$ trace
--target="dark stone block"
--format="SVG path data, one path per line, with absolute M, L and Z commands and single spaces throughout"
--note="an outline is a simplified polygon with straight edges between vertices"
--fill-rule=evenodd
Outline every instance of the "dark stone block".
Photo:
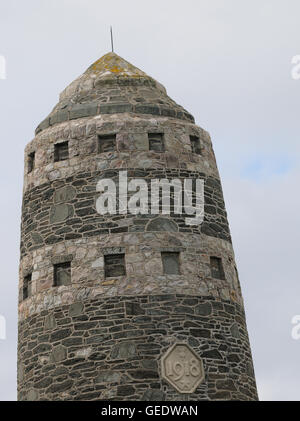
M 59 264 L 67 262 L 71 262 L 73 258 L 73 255 L 71 254 L 59 254 L 61 255 L 54 256 L 52 257 L 51 262 L 54 264 Z
M 101 361 L 106 359 L 107 355 L 103 353 L 97 352 L 95 353 L 94 353 L 89 356 L 89 360 L 96 361 Z
M 70 119 L 74 119 L 96 115 L 97 113 L 98 104 L 96 103 L 84 103 L 82 104 L 74 104 L 70 110 Z
M 240 334 L 238 324 L 234 323 L 236 324 L 233 324 L 230 328 L 231 333 L 234 338 L 238 339 L 240 338 Z
M 66 329 L 57 330 L 53 333 L 51 334 L 50 338 L 51 342 L 55 342 L 59 340 L 63 339 L 71 335 L 71 330 L 70 328 L 66 328 Z
M 57 363 L 58 362 L 62 361 L 62 360 L 66 359 L 67 353 L 65 346 L 59 345 L 53 349 L 52 355 L 53 361 Z
M 209 214 L 214 215 L 217 213 L 217 210 L 215 206 L 207 205 L 206 206 L 205 204 L 204 209 L 205 214 Z
M 195 314 L 198 315 L 203 316 L 207 316 L 211 315 L 212 311 L 212 307 L 210 303 L 208 302 L 209 303 L 198 304 L 195 308 Z
M 103 371 L 96 377 L 95 382 L 96 383 L 114 383 L 119 382 L 121 376 L 120 373 L 112 371 Z
M 53 381 L 54 380 L 50 377 L 46 377 L 36 382 L 35 383 L 35 388 L 38 389 L 43 389 L 49 386 L 50 386 Z
M 114 346 L 111 353 L 111 359 L 126 359 L 135 356 L 137 351 L 136 348 L 136 344 L 132 341 L 128 342 L 122 342 Z
M 218 391 L 220 392 L 213 393 L 209 393 L 209 396 L 211 400 L 231 400 L 231 393 L 227 391 Z
M 62 341 L 62 344 L 67 347 L 73 346 L 76 345 L 81 345 L 83 343 L 83 339 L 80 337 L 72 337 L 67 339 L 66 339 Z
M 224 309 L 227 313 L 231 314 L 235 314 L 235 307 L 231 305 L 227 304 L 224 304 Z
M 148 360 L 143 360 L 142 363 L 143 368 L 150 370 L 154 370 L 157 371 L 157 361 L 154 359 L 146 359 Z
M 117 395 L 121 397 L 129 396 L 134 394 L 135 392 L 135 390 L 133 386 L 127 385 L 122 385 L 117 388 Z
M 217 348 L 221 351 L 227 351 L 228 350 L 228 346 L 226 344 L 222 344 Z
M 74 327 L 75 331 L 78 330 L 89 330 L 95 328 L 97 326 L 97 322 L 85 322 L 81 323 L 78 323 L 74 324 Z
M 58 383 L 52 384 L 50 388 L 49 387 L 49 392 L 55 393 L 58 392 L 62 392 L 68 390 L 72 387 L 73 383 L 73 380 L 68 380 L 61 383 Z
M 208 177 L 206 181 L 206 187 L 213 187 L 211 188 L 218 190 L 216 191 L 220 191 L 221 190 L 221 186 L 220 181 L 215 178 L 211 177 Z
M 159 107 L 158 107 L 154 105 L 148 105 L 144 104 L 146 105 L 136 105 L 135 107 L 135 111 L 136 113 L 147 114 L 160 115 L 160 111 Z
M 80 234 L 72 233 L 68 233 L 65 235 L 65 239 L 67 240 L 72 239 L 77 239 L 82 237 L 82 235 Z
M 110 231 L 112 233 L 121 233 L 128 232 L 128 227 L 118 227 L 116 228 L 111 228 Z
M 193 314 L 194 312 L 195 311 L 191 308 L 184 306 L 177 305 L 175 306 L 174 307 L 174 312 L 178 314 Z
M 155 328 L 156 329 L 146 329 L 145 331 L 146 335 L 167 335 L 167 330 Z
M 83 233 L 89 231 L 95 231 L 96 229 L 97 228 L 93 225 L 86 225 L 82 227 L 78 230 L 79 233 Z
M 53 235 L 51 235 L 45 239 L 45 243 L 50 245 L 58 242 L 61 240 L 60 237 Z
M 42 353 L 49 352 L 52 348 L 50 344 L 42 343 L 38 345 L 33 349 L 34 354 L 35 353 L 38 354 Z
M 74 317 L 78 316 L 83 313 L 84 306 L 82 302 L 78 302 L 71 304 L 69 309 L 69 313 L 70 317 Z
M 54 192 L 54 203 L 70 202 L 76 195 L 76 190 L 71 186 L 65 186 L 55 191 Z
M 147 231 L 165 231 L 176 232 L 178 231 L 178 227 L 177 226 L 171 219 L 163 218 L 156 218 L 148 223 L 147 227 Z
M 102 344 L 106 341 L 112 338 L 108 335 L 97 335 L 99 336 L 94 336 L 86 339 L 86 343 L 89 345 L 90 344 Z
M 118 113 L 131 112 L 132 110 L 132 105 L 130 104 L 106 104 L 104 105 L 100 105 L 100 114 L 113 114 Z
M 50 125 L 50 118 L 48 117 L 42 121 L 37 128 L 35 133 L 37 134 L 41 131 L 49 127 Z
M 72 206 L 67 204 L 59 204 L 52 206 L 50 212 L 50 222 L 51 224 L 60 223 L 73 216 L 74 211 Z
M 82 358 L 72 358 L 62 362 L 63 365 L 68 367 L 77 365 L 78 364 L 82 362 Z M 75 375 L 78 376 L 78 375 L 79 374 Z
M 87 237 L 100 235 L 104 234 L 108 234 L 109 232 L 109 230 L 107 229 L 102 229 L 98 230 L 91 231 L 84 233 L 84 236 Z
M 228 361 L 232 362 L 236 362 L 236 363 L 240 362 L 240 358 L 238 354 L 231 354 L 229 355 L 228 356 Z
M 77 400 L 89 401 L 92 400 L 100 400 L 101 392 L 97 391 L 99 392 L 94 392 L 79 394 L 76 399 Z
M 128 316 L 141 315 L 145 314 L 145 312 L 138 303 L 134 302 L 125 302 L 125 307 L 126 315 Z
M 163 116 L 174 117 L 175 119 L 176 115 L 176 111 L 170 108 L 165 108 L 161 107 L 161 115 Z
M 157 372 L 156 371 L 144 370 L 136 370 L 134 371 L 129 371 L 130 376 L 135 379 L 140 380 L 144 380 L 155 379 L 159 377 Z
M 89 199 L 91 200 L 83 200 L 76 203 L 75 203 L 74 207 L 75 209 L 89 207 L 93 207 L 94 203 L 94 199 Z
M 56 114 L 56 123 L 62 123 L 60 122 L 68 121 L 69 119 L 69 112 L 66 110 L 61 110 L 63 111 L 58 111 Z M 55 123 L 51 121 L 51 125 L 52 125 Z
M 164 294 L 166 295 L 150 295 L 149 298 L 150 302 L 158 302 L 169 301 L 175 299 L 175 293 L 174 295 L 168 294 Z
M 200 301 L 197 299 L 191 298 L 187 298 L 183 300 L 182 303 L 184 305 L 194 306 Z
M 96 214 L 96 210 L 95 209 L 91 207 L 86 207 L 88 208 L 76 209 L 76 215 L 80 217 L 88 215 Z
M 199 323 L 196 323 L 192 321 L 185 321 L 183 326 L 184 328 L 188 328 L 192 327 L 195 328 L 199 328 Z
M 64 367 L 60 366 L 61 367 L 57 367 L 54 372 L 53 375 L 55 376 L 59 376 L 65 374 L 69 373 L 68 372 L 68 369 Z
M 31 233 L 33 243 L 38 245 L 43 243 L 43 239 L 41 235 L 35 232 Z
M 195 123 L 194 117 L 190 114 L 185 112 L 183 113 L 185 118 L 188 120 L 189 120 L 193 123 Z
M 144 393 L 142 397 L 142 401 L 165 401 L 165 394 L 163 391 L 159 390 L 151 389 L 147 389 Z
M 194 337 L 203 338 L 211 338 L 211 331 L 206 329 L 196 329 L 192 328 L 191 330 L 190 328 L 190 332 Z
M 218 380 L 216 383 L 216 385 L 217 389 L 222 390 L 232 391 L 236 391 L 237 389 L 233 381 L 234 380 L 228 379 L 224 380 Z
M 215 359 L 223 359 L 222 356 L 218 350 L 208 350 L 210 351 L 206 351 L 202 353 L 202 357 L 204 358 Z

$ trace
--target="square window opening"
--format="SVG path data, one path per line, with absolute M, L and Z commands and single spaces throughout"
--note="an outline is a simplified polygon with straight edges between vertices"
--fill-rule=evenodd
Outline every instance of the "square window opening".
M 180 252 L 162 252 L 161 254 L 163 266 L 163 273 L 166 274 L 174 275 L 178 275 L 180 274 L 179 253 Z
M 55 264 L 54 267 L 54 283 L 53 281 L 54 286 L 66 286 L 71 284 L 71 262 L 65 262 L 63 263 Z
M 149 146 L 149 150 L 151 150 L 157 152 L 164 152 L 165 148 L 164 147 L 164 138 L 162 133 L 148 133 Z
M 31 296 L 31 289 L 32 273 L 26 275 L 23 280 L 23 300 L 25 300 Z
M 194 153 L 200 155 L 201 155 L 201 148 L 200 139 L 198 137 L 194 136 L 190 136 L 190 138 L 192 153 Z
M 104 257 L 105 271 L 105 278 L 116 277 L 122 276 L 126 275 L 125 256 L 125 254 L 113 254 L 109 255 L 105 255 Z
M 110 134 L 108 135 L 98 135 L 98 152 L 101 153 L 110 152 L 116 150 L 116 134 Z
M 218 257 L 210 257 L 210 262 L 211 274 L 212 278 L 223 280 L 225 280 L 225 275 L 222 262 L 222 259 Z
M 63 142 L 54 145 L 54 161 L 56 162 L 65 160 L 69 158 L 68 142 Z
M 33 152 L 28 155 L 28 173 L 31 173 L 33 170 L 35 166 L 35 152 Z

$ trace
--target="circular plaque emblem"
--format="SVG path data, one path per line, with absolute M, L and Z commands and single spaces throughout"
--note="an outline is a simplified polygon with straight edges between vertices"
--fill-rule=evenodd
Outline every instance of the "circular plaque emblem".
M 166 380 L 180 393 L 193 393 L 201 382 L 204 380 L 204 372 L 202 360 L 187 344 L 179 344 L 179 343 L 172 346 L 161 359 L 162 371 L 162 377 Z

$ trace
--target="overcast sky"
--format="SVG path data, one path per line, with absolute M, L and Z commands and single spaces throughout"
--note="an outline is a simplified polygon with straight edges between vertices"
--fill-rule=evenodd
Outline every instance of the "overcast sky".
M 245 304 L 260 400 L 300 400 L 300 340 L 291 339 L 292 317 L 300 313 L 299 245 L 300 241 L 299 156 L 300 152 L 299 129 L 300 80 L 291 77 L 292 57 L 300 54 L 299 18 L 300 14 L 300 0 L 113 0 L 0 0 L 0 56 L 5 56 L 7 80 L 0 80 L 1 192 L 1 242 L 0 313 L 7 319 L 7 340 L 0 340 L 0 400 L 16 400 L 17 294 L 21 204 L 23 177 L 23 153 L 25 145 L 32 140 L 36 126 L 46 117 L 58 100 L 59 93 L 94 61 L 110 50 L 109 25 L 114 25 L 115 52 L 164 84 L 170 96 L 194 115 L 197 123 L 211 134 L 221 176 Z

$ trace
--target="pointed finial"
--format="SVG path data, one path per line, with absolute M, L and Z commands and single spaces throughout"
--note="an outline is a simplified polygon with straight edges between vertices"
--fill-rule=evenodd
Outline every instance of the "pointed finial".
M 112 52 L 114 52 L 113 37 L 112 26 L 110 26 L 110 30 L 111 40 L 111 46 Z

